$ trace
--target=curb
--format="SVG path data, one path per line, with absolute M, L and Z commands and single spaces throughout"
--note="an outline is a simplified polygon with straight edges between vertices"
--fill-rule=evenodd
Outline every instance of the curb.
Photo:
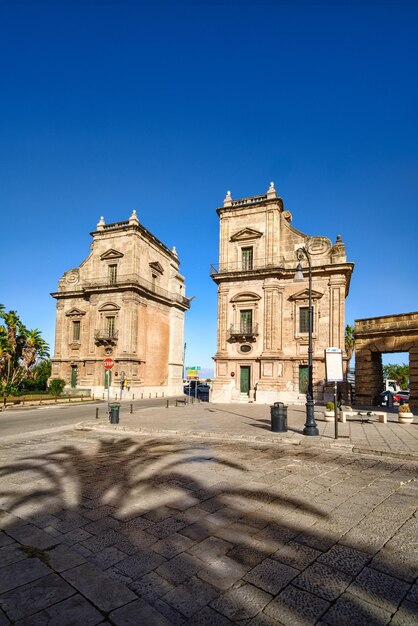
M 181 437 L 185 439 L 200 440 L 204 439 L 216 442 L 240 443 L 249 442 L 254 444 L 271 446 L 287 444 L 289 445 L 338 450 L 342 452 L 350 452 L 358 454 L 369 455 L 412 461 L 418 461 L 418 454 L 397 452 L 386 450 L 365 447 L 337 440 L 325 441 L 314 438 L 308 438 L 301 435 L 291 438 L 282 433 L 277 433 L 271 437 L 265 437 L 216 433 L 204 431 L 189 431 L 138 429 L 128 428 L 120 425 L 100 424 L 92 422 L 81 422 L 72 427 L 76 430 L 83 431 L 94 431 L 118 435 L 134 435 L 142 437 Z

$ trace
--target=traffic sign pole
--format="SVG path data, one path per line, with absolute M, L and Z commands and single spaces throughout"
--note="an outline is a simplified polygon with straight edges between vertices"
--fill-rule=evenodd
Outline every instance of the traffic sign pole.
M 107 383 L 108 393 L 108 417 L 110 420 L 110 370 L 113 368 L 114 364 L 114 360 L 111 358 L 105 358 L 103 362 L 104 367 L 105 371 L 105 379 Z

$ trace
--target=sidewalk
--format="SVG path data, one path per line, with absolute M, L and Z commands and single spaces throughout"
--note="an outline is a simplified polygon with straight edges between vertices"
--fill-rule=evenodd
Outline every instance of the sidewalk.
M 416 624 L 418 605 L 417 563 L 418 499 L 416 440 L 417 424 L 401 427 L 390 414 L 388 424 L 354 422 L 342 425 L 339 432 L 347 437 L 333 440 L 333 425 L 323 422 L 318 411 L 319 438 L 301 436 L 305 415 L 304 406 L 288 408 L 289 432 L 271 433 L 269 406 L 241 405 L 198 405 L 147 408 L 122 404 L 119 425 L 108 424 L 105 404 L 99 408 L 99 419 L 89 419 L 77 428 L 1 443 L 0 494 L 0 626 L 138 626 L 264 625 L 395 626 Z M 367 444 L 371 453 L 377 432 L 382 454 L 399 459 L 354 454 L 349 451 Z M 393 441 L 401 441 L 397 453 Z
M 309 437 L 302 435 L 306 417 L 305 406 L 293 405 L 288 407 L 288 430 L 284 433 L 275 433 L 271 431 L 270 409 L 269 405 L 243 404 L 213 404 L 204 402 L 192 404 L 180 404 L 175 407 L 175 399 L 169 399 L 169 408 L 154 407 L 141 409 L 139 404 L 121 403 L 119 424 L 115 425 L 109 423 L 103 407 L 99 419 L 80 423 L 77 428 L 126 433 L 139 433 L 143 435 L 173 436 L 177 435 L 215 440 L 245 440 L 270 444 L 279 442 L 300 445 L 344 448 L 349 451 L 418 460 L 418 416 L 411 425 L 403 425 L 398 422 L 397 413 L 387 412 L 387 424 L 380 423 L 376 417 L 371 416 L 367 422 L 361 417 L 352 416 L 345 424 L 338 422 L 338 439 L 335 439 L 335 426 L 333 422 L 325 422 L 322 410 L 315 410 L 315 418 L 319 431 L 319 437 Z M 132 405 L 133 413 L 129 413 Z

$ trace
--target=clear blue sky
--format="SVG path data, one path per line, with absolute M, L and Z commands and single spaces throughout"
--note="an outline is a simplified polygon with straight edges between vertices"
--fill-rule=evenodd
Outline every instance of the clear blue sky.
M 27 327 L 38 327 L 53 347 L 56 302 L 50 296 L 63 272 L 79 265 L 89 252 L 90 235 L 102 214 L 107 223 L 127 219 L 135 207 L 142 224 L 170 247 L 176 245 L 187 284 L 187 294 L 196 296 L 186 321 L 187 365 L 211 366 L 216 347 L 217 286 L 209 279 L 209 266 L 218 261 L 218 218 L 216 212 L 229 188 L 234 198 L 263 194 L 272 179 L 293 217 L 293 226 L 310 235 L 343 236 L 349 259 L 356 264 L 346 311 L 349 324 L 357 318 L 418 310 L 417 252 L 418 248 L 418 3 L 413 0 L 332 2 L 194 1 L 149 2 L 63 1 L 4 1 L 0 1 L 0 209 L 2 214 L 0 301 L 9 309 L 16 309 Z

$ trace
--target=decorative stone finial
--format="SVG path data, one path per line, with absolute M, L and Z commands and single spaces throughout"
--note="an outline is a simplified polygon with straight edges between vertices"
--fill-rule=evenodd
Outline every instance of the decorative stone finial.
M 345 245 L 342 240 L 341 235 L 337 235 L 336 241 L 332 247 L 331 252 L 331 262 L 333 263 L 346 262 L 346 250 Z
M 274 186 L 274 182 L 270 182 L 270 184 L 269 188 L 267 192 L 267 198 L 276 198 L 277 196 L 276 191 Z
M 97 224 L 96 229 L 99 230 L 103 230 L 105 225 L 104 217 L 102 216 L 101 215 L 99 222 Z
M 135 224 L 133 225 L 139 224 L 139 221 L 136 212 L 136 210 L 134 209 L 131 216 L 130 215 L 129 222 L 131 224 Z
M 173 246 L 172 249 L 172 253 L 176 256 L 178 256 L 177 251 L 175 246 Z
M 227 191 L 226 196 L 223 203 L 224 207 L 226 206 L 230 206 L 232 205 L 232 201 L 231 192 L 229 191 Z

